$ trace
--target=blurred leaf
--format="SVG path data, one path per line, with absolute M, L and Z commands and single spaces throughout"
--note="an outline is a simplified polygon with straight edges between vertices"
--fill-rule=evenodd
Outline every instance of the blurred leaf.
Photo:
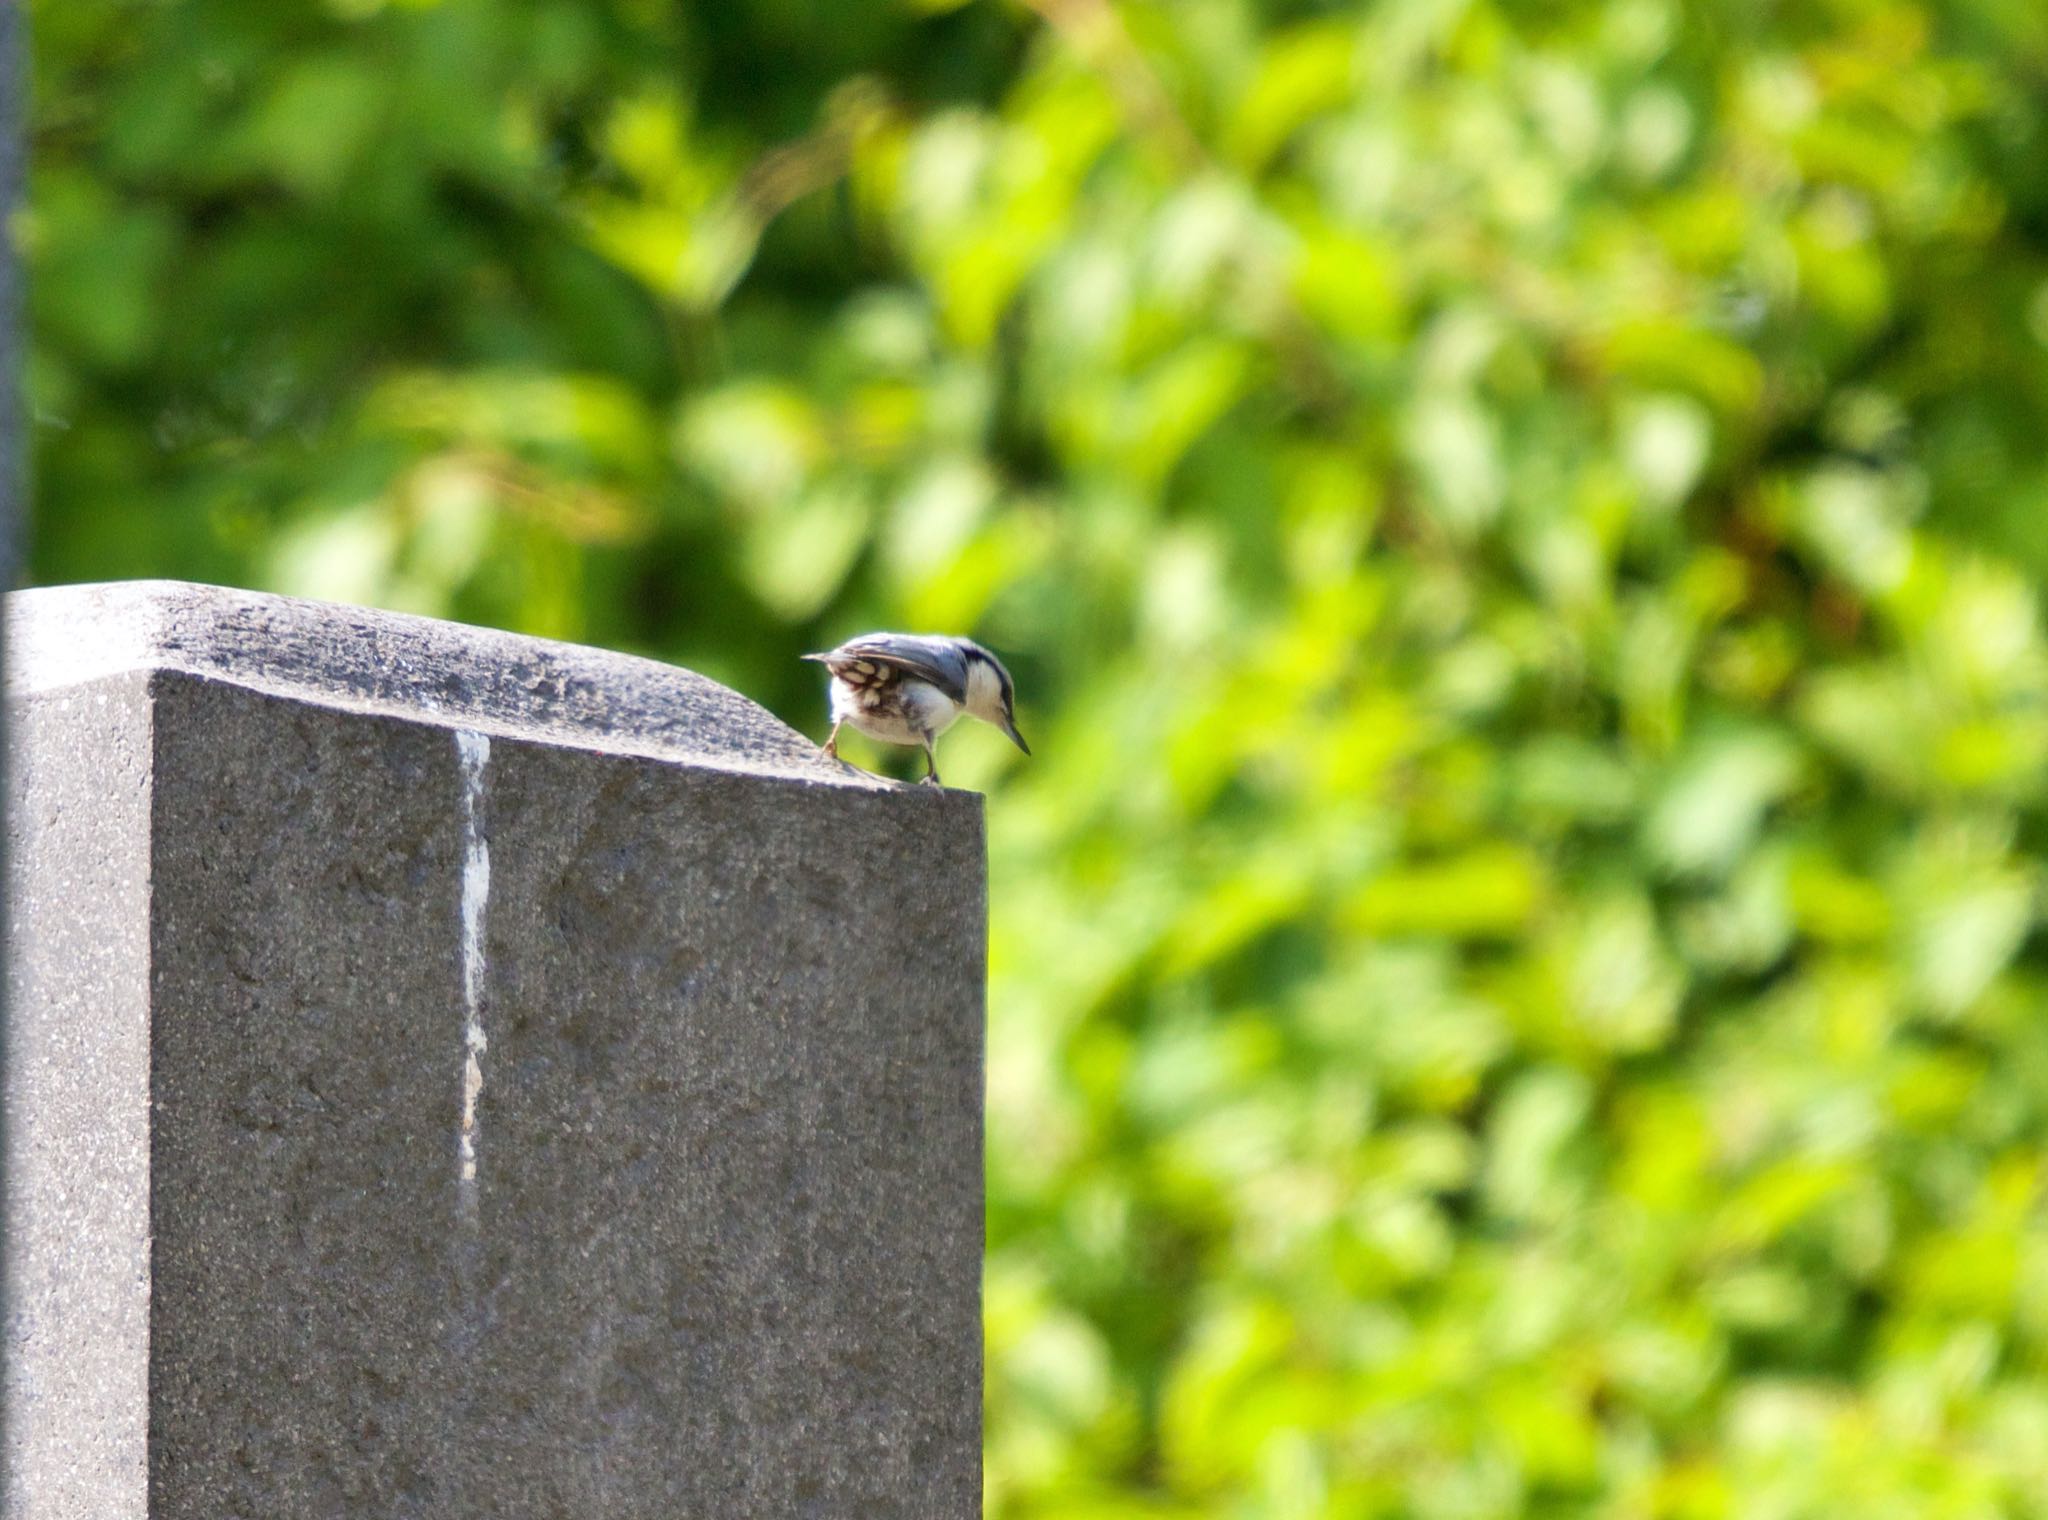
M 1362 933 L 1380 936 L 1462 937 L 1470 935 L 1510 935 L 1525 927 L 1539 901 L 1540 877 L 1534 864 L 1523 852 L 1490 846 L 1439 864 L 1391 872 L 1368 883 L 1350 903 L 1346 921 Z
M 224 148 L 230 160 L 273 175 L 301 194 L 319 198 L 335 195 L 367 146 L 368 138 L 388 105 L 389 78 L 365 60 L 333 52 L 294 62 Z
M 1654 862 L 1670 873 L 1725 872 L 1753 845 L 1768 806 L 1783 796 L 1799 775 L 1797 753 L 1776 734 L 1759 731 L 1711 740 L 1683 760 L 1645 819 L 1645 844 Z

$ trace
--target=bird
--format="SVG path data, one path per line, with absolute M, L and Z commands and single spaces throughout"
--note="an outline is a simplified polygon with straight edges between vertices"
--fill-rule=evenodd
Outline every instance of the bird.
M 830 672 L 832 730 L 821 748 L 826 755 L 838 759 L 837 742 L 841 728 L 848 724 L 872 738 L 888 743 L 922 746 L 929 768 L 921 784 L 940 785 L 933 743 L 964 712 L 1000 729 L 1026 755 L 1032 753 L 1014 721 L 1014 681 L 995 654 L 969 638 L 877 632 L 854 637 L 828 651 L 805 654 L 804 659 L 824 664 Z

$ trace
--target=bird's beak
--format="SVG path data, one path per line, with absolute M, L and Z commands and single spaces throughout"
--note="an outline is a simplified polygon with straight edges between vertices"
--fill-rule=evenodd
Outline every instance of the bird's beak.
M 1017 746 L 1027 756 L 1031 754 L 1030 747 L 1018 730 L 1013 719 L 1006 720 L 1004 731 Z

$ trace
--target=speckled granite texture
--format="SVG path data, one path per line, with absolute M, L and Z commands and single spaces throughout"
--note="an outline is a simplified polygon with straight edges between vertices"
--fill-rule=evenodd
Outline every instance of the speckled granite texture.
M 13 1520 L 619 1517 L 958 1517 L 979 1515 L 982 1040 L 985 894 L 979 798 L 889 785 L 820 758 L 810 742 L 714 682 L 650 662 L 398 616 L 179 584 L 22 592 L 9 599 L 14 1042 L 6 1516 Z

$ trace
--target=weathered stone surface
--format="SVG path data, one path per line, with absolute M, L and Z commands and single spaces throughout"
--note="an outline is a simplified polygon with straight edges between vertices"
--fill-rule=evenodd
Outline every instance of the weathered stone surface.
M 754 703 L 691 671 L 630 656 L 425 618 L 161 580 L 52 588 L 8 596 L 9 686 L 18 693 L 71 686 L 133 669 L 207 677 L 339 709 L 464 726 L 483 732 L 832 784 L 890 790 L 892 783 L 821 757 L 816 746 Z
M 4 1249 L 9 1313 L 4 1358 L 7 1458 L 0 1480 L 0 1513 L 84 1520 L 144 1514 L 148 1401 L 149 1219 L 149 919 L 147 837 L 151 758 L 146 676 L 137 673 L 8 703 L 5 725 L 8 743 L 7 946 L 6 1090 L 0 1100 L 8 1131 Z
M 17 1020 L 14 1268 L 25 1292 L 11 1332 L 11 1517 L 957 1517 L 979 1514 L 983 862 L 978 798 L 890 785 L 838 767 L 762 711 L 710 682 L 646 662 L 411 619 L 182 586 L 34 591 L 13 597 Z

